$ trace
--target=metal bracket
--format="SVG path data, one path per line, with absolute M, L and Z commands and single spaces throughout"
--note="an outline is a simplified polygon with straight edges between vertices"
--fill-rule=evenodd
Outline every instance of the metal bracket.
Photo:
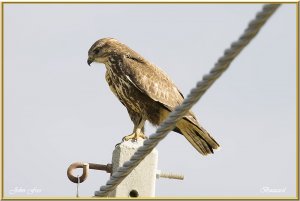
M 71 164 L 67 170 L 67 175 L 70 181 L 74 183 L 78 183 L 78 177 L 74 176 L 73 174 L 73 170 L 79 168 L 83 168 L 83 173 L 79 178 L 79 183 L 81 183 L 85 181 L 88 176 L 89 169 L 100 170 L 106 171 L 108 173 L 112 173 L 112 164 L 108 164 L 106 165 L 91 163 L 76 162 L 72 164 Z

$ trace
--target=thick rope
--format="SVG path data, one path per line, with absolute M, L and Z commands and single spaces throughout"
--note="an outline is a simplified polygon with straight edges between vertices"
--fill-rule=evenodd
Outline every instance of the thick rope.
M 191 108 L 202 96 L 207 90 L 222 74 L 229 66 L 230 64 L 248 43 L 254 38 L 261 28 L 269 18 L 276 10 L 281 4 L 268 4 L 263 7 L 262 11 L 258 12 L 255 19 L 250 22 L 247 28 L 237 41 L 232 43 L 230 48 L 225 50 L 224 54 L 218 61 L 210 72 L 210 73 L 204 76 L 202 81 L 198 82 L 195 88 L 192 89 L 190 93 L 180 106 L 176 107 L 174 111 L 172 111 L 168 118 L 159 126 L 155 134 L 150 135 L 149 139 L 145 140 L 143 146 L 138 148 L 134 155 L 130 159 L 130 160 L 124 163 L 123 166 L 118 168 L 116 172 L 114 172 L 105 186 L 101 186 L 100 191 L 95 191 L 95 196 L 107 196 L 109 192 L 114 190 L 126 177 L 157 145 L 160 141 L 166 137 L 169 132 L 173 130 L 176 124 Z

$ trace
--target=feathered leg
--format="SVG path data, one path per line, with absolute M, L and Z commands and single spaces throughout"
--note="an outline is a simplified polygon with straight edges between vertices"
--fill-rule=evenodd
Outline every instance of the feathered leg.
M 131 119 L 134 124 L 134 128 L 132 134 L 126 136 L 121 140 L 125 141 L 132 140 L 136 141 L 138 138 L 147 139 L 147 136 L 144 135 L 144 127 L 146 119 L 145 119 L 138 113 L 134 112 L 130 110 L 128 110 L 129 115 Z

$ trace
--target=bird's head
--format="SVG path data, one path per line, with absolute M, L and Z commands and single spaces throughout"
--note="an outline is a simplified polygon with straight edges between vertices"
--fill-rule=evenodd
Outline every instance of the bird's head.
M 110 38 L 104 38 L 95 42 L 91 47 L 88 52 L 88 58 L 87 62 L 89 66 L 92 62 L 105 63 L 106 63 L 108 59 L 108 56 L 112 54 L 113 52 L 117 52 L 118 48 L 120 44 L 116 39 Z

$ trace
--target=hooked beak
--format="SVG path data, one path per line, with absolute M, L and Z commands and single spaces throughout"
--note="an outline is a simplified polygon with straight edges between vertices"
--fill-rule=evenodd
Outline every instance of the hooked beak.
M 87 63 L 90 67 L 90 64 L 95 60 L 93 58 L 89 57 L 87 60 Z

